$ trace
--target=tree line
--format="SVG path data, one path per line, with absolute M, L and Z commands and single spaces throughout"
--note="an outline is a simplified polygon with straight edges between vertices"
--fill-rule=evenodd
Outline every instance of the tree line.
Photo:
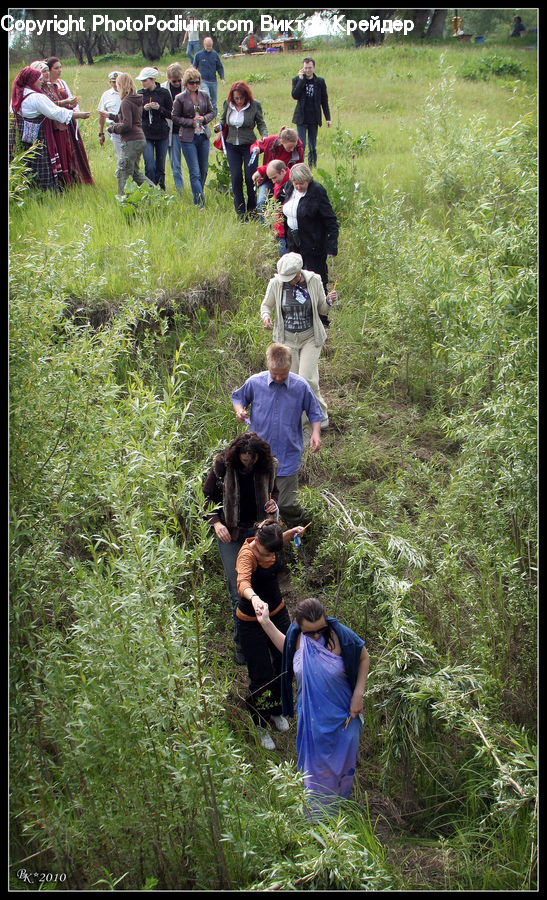
M 310 17 L 317 12 L 327 20 L 335 15 L 342 15 L 358 21 L 378 17 L 381 21 L 402 15 L 399 9 L 336 9 L 328 10 L 276 8 L 272 9 L 193 9 L 169 8 L 149 10 L 137 9 L 117 10 L 109 9 L 65 9 L 24 8 L 10 11 L 14 18 L 30 20 L 67 19 L 71 14 L 83 20 L 84 28 L 64 35 L 54 31 L 45 31 L 40 35 L 35 34 L 28 38 L 23 35 L 11 45 L 12 58 L 46 58 L 50 56 L 74 57 L 78 63 L 92 65 L 98 57 L 113 54 L 133 55 L 140 52 L 150 62 L 158 62 L 164 53 L 173 54 L 182 46 L 184 31 L 161 30 L 154 26 L 138 31 L 113 31 L 94 23 L 94 16 L 103 15 L 115 20 L 128 17 L 141 20 L 146 12 L 153 12 L 158 22 L 194 18 L 208 21 L 212 25 L 219 20 L 252 19 L 259 36 L 261 16 L 274 14 L 277 20 L 294 20 L 298 17 Z M 414 21 L 412 36 L 419 39 L 442 39 L 450 28 L 451 9 L 404 9 L 404 18 Z M 217 52 L 234 52 L 245 35 L 234 31 L 218 32 L 210 32 Z M 357 29 L 353 34 L 355 46 L 361 46 L 371 40 L 379 43 L 385 36 L 377 31 L 371 32 Z M 490 20 L 497 22 L 496 14 L 511 13 L 511 10 L 483 10 L 491 15 L 486 17 L 483 30 L 487 31 Z M 464 15 L 473 10 L 459 10 L 459 14 Z

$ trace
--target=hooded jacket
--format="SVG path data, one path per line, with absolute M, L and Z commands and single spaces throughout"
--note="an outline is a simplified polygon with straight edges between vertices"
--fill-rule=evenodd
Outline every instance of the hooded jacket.
M 145 136 L 142 128 L 142 109 L 143 99 L 141 94 L 128 94 L 121 102 L 120 110 L 117 116 L 111 115 L 111 118 L 116 118 L 116 123 L 108 128 L 108 132 L 113 132 L 121 135 L 122 143 L 139 140 L 145 140 Z

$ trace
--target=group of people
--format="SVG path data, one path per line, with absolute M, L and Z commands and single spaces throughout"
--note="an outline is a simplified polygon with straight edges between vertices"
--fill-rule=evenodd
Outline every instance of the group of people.
M 271 725 L 283 733 L 290 727 L 286 716 L 294 716 L 292 680 L 297 679 L 297 759 L 313 806 L 320 810 L 350 795 L 355 769 L 362 721 L 363 697 L 369 670 L 369 656 L 362 638 L 328 614 L 316 597 L 299 601 L 291 624 L 279 583 L 282 547 L 303 534 L 302 513 L 297 497 L 299 472 L 303 458 L 305 425 L 309 430 L 309 449 L 316 454 L 322 446 L 321 429 L 326 421 L 324 402 L 319 400 L 309 381 L 296 371 L 300 349 L 275 340 L 266 350 L 266 370 L 249 377 L 231 396 L 236 421 L 248 424 L 250 430 L 239 435 L 215 458 L 203 484 L 207 518 L 216 536 L 231 603 L 236 664 L 247 665 L 249 684 L 246 704 L 264 748 L 276 749 L 269 729 Z M 292 340 L 289 325 L 295 312 L 294 303 L 283 304 L 283 287 L 290 286 L 289 301 L 302 284 L 310 287 L 305 304 L 313 320 L 321 306 L 316 297 L 323 292 L 320 276 L 302 270 L 302 257 L 289 253 L 278 261 L 279 272 L 270 282 L 266 292 L 267 308 L 274 312 L 271 297 L 277 294 L 276 322 L 279 316 L 285 339 Z
M 314 181 L 311 167 L 316 161 L 316 139 L 322 108 L 330 125 L 325 82 L 315 77 L 313 60 L 307 60 L 293 82 L 296 130 L 286 126 L 269 136 L 261 107 L 244 81 L 232 83 L 216 127 L 230 167 L 234 205 L 238 216 L 262 215 L 270 194 L 275 198 L 277 211 L 274 228 L 279 245 L 277 271 L 268 283 L 259 312 L 264 328 L 272 332 L 273 341 L 266 351 L 266 370 L 248 378 L 231 396 L 236 421 L 250 425 L 216 459 L 202 486 L 227 581 L 232 613 L 236 663 L 247 665 L 249 676 L 248 708 L 265 748 L 275 748 L 268 726 L 287 731 L 292 714 L 292 675 L 298 683 L 298 762 L 313 796 L 324 799 L 349 795 L 355 767 L 369 659 L 363 640 L 336 620 L 312 597 L 298 604 L 292 625 L 278 583 L 281 549 L 304 531 L 297 493 L 305 437 L 313 454 L 321 450 L 322 430 L 328 426 L 328 409 L 319 386 L 318 360 L 327 335 L 329 309 L 339 299 L 336 289 L 328 292 L 327 258 L 337 255 L 338 223 L 325 189 Z M 205 88 L 201 78 L 219 71 L 209 38 L 184 71 L 177 62 L 167 67 L 167 81 L 159 84 L 157 68 L 145 67 L 136 78 L 115 70 L 108 74 L 110 86 L 98 103 L 100 146 L 108 135 L 115 151 L 118 194 L 122 194 L 130 175 L 138 185 L 146 181 L 165 189 L 165 160 L 168 153 L 176 188 L 182 190 L 181 156 L 186 160 L 194 202 L 203 209 L 212 123 L 216 115 L 216 96 L 209 82 Z M 75 182 L 93 182 L 78 125 L 79 118 L 89 118 L 62 79 L 59 59 L 51 58 L 24 68 L 12 83 L 10 149 L 14 154 L 17 142 L 38 148 L 29 163 L 41 188 L 59 189 Z M 308 164 L 304 163 L 306 141 L 309 149 Z
M 9 132 L 9 154 L 12 159 L 20 144 L 25 150 L 35 145 L 36 150 L 26 163 L 39 189 L 58 191 L 75 183 L 93 183 L 92 177 L 86 152 L 78 126 L 79 119 L 88 119 L 90 114 L 79 109 L 79 97 L 73 95 L 65 81 L 61 77 L 62 63 L 57 57 L 36 61 L 23 68 L 13 81 L 10 107 L 13 117 Z

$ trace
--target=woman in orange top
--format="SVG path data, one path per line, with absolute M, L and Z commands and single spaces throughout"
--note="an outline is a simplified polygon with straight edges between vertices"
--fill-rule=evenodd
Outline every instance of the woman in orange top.
M 259 624 L 256 614 L 266 602 L 271 611 L 270 616 L 279 631 L 285 634 L 290 624 L 289 616 L 282 597 L 278 582 L 278 563 L 277 552 L 304 529 L 300 526 L 284 531 L 275 519 L 267 519 L 258 525 L 255 536 L 247 538 L 240 550 L 236 561 L 237 585 L 240 599 L 236 612 L 239 623 L 239 640 L 246 660 L 250 682 L 246 704 L 254 723 L 258 728 L 262 745 L 268 749 L 275 749 L 275 744 L 264 728 L 271 721 L 280 732 L 288 730 L 288 722 L 281 714 L 281 687 L 280 680 L 282 655 Z

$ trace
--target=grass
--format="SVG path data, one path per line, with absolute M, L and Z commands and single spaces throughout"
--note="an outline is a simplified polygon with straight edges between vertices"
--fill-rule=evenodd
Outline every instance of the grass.
M 267 853 L 266 887 L 315 872 L 341 886 L 366 847 L 377 866 L 378 884 L 431 889 L 510 889 L 533 884 L 526 806 L 516 807 L 506 775 L 524 785 L 532 754 L 510 755 L 524 743 L 517 726 L 533 729 L 533 589 L 529 571 L 519 572 L 505 514 L 524 510 L 514 480 L 495 479 L 499 459 L 514 458 L 520 485 L 531 481 L 529 459 L 518 455 L 531 430 L 506 389 L 516 384 L 519 396 L 533 378 L 533 360 L 522 351 L 513 364 L 506 347 L 521 347 L 526 330 L 527 217 L 520 214 L 514 231 L 507 228 L 473 164 L 492 157 L 488 135 L 535 113 L 535 55 L 501 45 L 498 52 L 521 61 L 529 71 L 521 82 L 459 79 L 458 70 L 493 47 L 399 44 L 372 50 L 317 50 L 317 70 L 328 82 L 334 128 L 374 135 L 371 148 L 353 161 L 369 200 L 342 222 L 339 257 L 330 266 L 342 294 L 319 365 L 332 420 L 320 455 L 304 457 L 302 481 L 314 524 L 294 570 L 288 605 L 302 592 L 318 592 L 349 626 L 365 633 L 373 664 L 355 797 L 331 857 L 331 838 L 290 832 L 296 814 L 279 815 L 274 794 L 257 813 L 249 784 L 259 784 L 266 756 L 251 738 L 241 701 L 246 685 L 231 661 L 231 626 L 219 560 L 197 512 L 200 479 L 214 451 L 237 432 L 228 395 L 250 372 L 260 370 L 269 336 L 258 321 L 259 304 L 277 257 L 271 232 L 258 224 L 238 225 L 229 196 L 206 188 L 207 210 L 199 214 L 186 191 L 167 207 L 129 220 L 116 202 L 113 147 L 97 145 L 95 118 L 82 126 L 96 186 L 76 187 L 61 197 L 34 196 L 10 213 L 10 246 L 14 261 L 11 315 L 12 465 L 16 565 L 12 568 L 17 649 L 16 720 L 14 771 L 18 771 L 16 841 L 19 858 L 55 846 L 89 888 L 110 852 L 109 884 L 131 867 L 131 886 L 139 885 L 130 833 L 140 841 L 142 884 L 153 876 L 175 888 L 217 885 L 206 843 L 210 821 L 188 772 L 194 750 L 168 713 L 189 714 L 178 681 L 194 696 L 192 654 L 194 597 L 203 609 L 207 695 L 219 733 L 211 750 L 225 825 L 231 870 L 240 888 L 263 877 L 261 852 Z M 430 175 L 412 151 L 429 98 L 439 94 L 440 74 L 457 76 L 445 113 L 454 130 L 481 115 L 475 140 L 467 140 L 455 199 L 428 191 Z M 272 133 L 291 120 L 290 82 L 296 59 L 280 56 L 226 61 L 226 81 L 264 75 L 253 85 Z M 81 69 L 66 64 L 62 75 L 90 109 L 103 91 L 111 62 Z M 490 741 L 503 765 L 499 766 L 453 716 L 491 715 Z M 527 169 L 514 167 L 507 143 L 496 151 L 502 179 L 504 151 L 510 175 L 501 194 L 519 198 L 531 191 Z M 169 796 L 170 814 L 195 850 L 171 833 L 164 842 L 159 807 L 141 788 L 149 782 Z M 417 810 L 402 802 L 400 750 L 417 746 L 408 768 L 420 787 Z M 486 691 L 467 695 L 459 681 L 458 666 L 486 669 Z M 321 128 L 319 164 L 335 177 L 334 132 Z M 272 790 L 294 753 L 294 729 L 280 741 L 282 761 L 271 766 Z M 254 768 L 255 782 L 238 781 L 238 766 L 223 767 L 233 754 Z M 483 386 L 493 356 L 503 366 L 496 393 Z M 264 844 L 270 828 L 279 836 L 284 872 Z M 70 767 L 76 799 L 56 782 Z M 489 415 L 482 445 L 476 420 L 484 408 Z M 468 309 L 471 325 L 463 335 L 457 315 Z M 164 851 L 181 866 L 181 876 L 164 864 Z M 122 65 L 135 75 L 143 61 L 134 57 Z M 159 705 L 150 670 L 167 696 Z M 170 320 L 156 315 L 156 303 L 173 312 Z M 61 743 L 65 765 L 59 765 L 55 741 Z M 470 338 L 482 326 L 483 344 Z M 136 831 L 127 833 L 126 808 Z

